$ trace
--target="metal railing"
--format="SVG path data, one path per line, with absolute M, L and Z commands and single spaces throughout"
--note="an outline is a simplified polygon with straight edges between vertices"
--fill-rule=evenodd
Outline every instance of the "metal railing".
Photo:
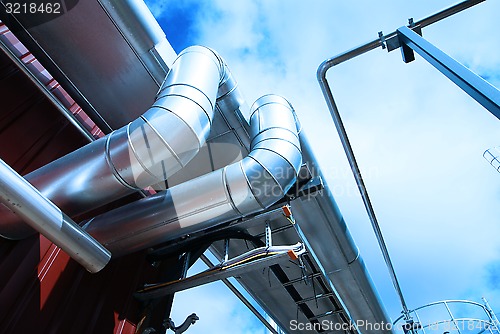
M 403 314 L 393 322 L 393 328 L 395 333 L 414 334 L 434 334 L 432 333 L 446 334 L 481 334 L 485 333 L 496 334 L 500 334 L 499 321 L 485 299 L 483 304 L 467 300 L 447 300 L 430 303 L 409 311 L 409 313 L 414 322 L 410 325 Z
M 500 146 L 486 150 L 483 154 L 483 156 L 492 166 L 494 168 L 500 173 Z
M 403 27 L 391 33 L 386 35 L 379 33 L 379 38 L 352 49 L 326 60 L 318 67 L 317 74 L 317 78 L 332 118 L 335 125 L 355 180 L 369 218 L 380 248 L 395 290 L 399 297 L 402 307 L 404 316 L 406 320 L 411 320 L 406 302 L 384 238 L 357 162 L 338 108 L 333 96 L 332 90 L 327 79 L 327 72 L 334 67 L 351 59 L 359 56 L 379 47 L 386 48 L 390 51 L 394 50 L 400 47 L 405 47 L 404 39 L 406 35 L 413 37 L 412 29 L 420 29 L 467 9 L 486 0 L 465 0 L 441 11 L 437 13 L 415 22 L 411 18 L 409 27 Z M 488 93 L 487 96 L 493 96 L 487 104 L 493 106 L 491 112 L 497 117 L 499 117 L 498 106 L 498 98 L 494 88 L 487 86 Z

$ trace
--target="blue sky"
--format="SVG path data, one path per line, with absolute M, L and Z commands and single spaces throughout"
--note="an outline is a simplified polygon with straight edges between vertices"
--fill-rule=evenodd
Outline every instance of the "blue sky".
M 484 295 L 500 313 L 500 247 L 497 241 L 500 235 L 500 175 L 481 157 L 485 149 L 500 145 L 500 122 L 418 56 L 413 63 L 403 64 L 399 51 L 388 53 L 380 48 L 341 65 L 329 73 L 329 79 L 380 223 L 409 307 L 414 308 L 435 300 L 468 298 L 478 301 Z M 318 1 L 273 0 L 260 1 L 164 1 L 146 0 L 177 52 L 194 43 L 213 47 L 224 57 L 250 104 L 265 93 L 277 93 L 289 99 L 297 111 L 343 214 L 391 317 L 397 318 L 401 308 L 392 287 L 368 219 L 316 79 L 317 66 L 325 59 L 376 38 L 378 30 L 388 33 L 405 24 L 409 16 L 418 19 L 456 3 L 450 0 L 393 1 L 386 0 Z M 500 38 L 497 33 L 500 1 L 489 0 L 473 8 L 424 29 L 424 37 L 500 88 Z M 172 317 L 182 318 L 196 311 L 202 320 L 189 333 L 234 333 L 234 322 L 239 323 L 240 333 L 259 333 L 255 320 L 221 284 L 213 284 L 208 287 L 177 295 Z M 229 326 L 221 327 L 222 319 L 227 319 Z

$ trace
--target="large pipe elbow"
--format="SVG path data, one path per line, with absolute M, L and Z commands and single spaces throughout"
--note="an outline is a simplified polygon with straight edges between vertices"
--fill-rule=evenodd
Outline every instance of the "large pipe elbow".
M 295 182 L 302 162 L 302 157 L 298 135 L 300 126 L 293 109 L 286 99 L 273 95 L 269 95 L 258 99 L 251 109 L 250 125 L 252 141 L 250 154 L 240 161 L 205 175 L 170 188 L 165 191 L 96 217 L 87 224 L 85 229 L 112 252 L 115 257 L 143 249 L 193 233 L 201 231 L 212 226 L 261 211 L 281 199 Z
M 265 209 L 283 197 L 295 181 L 302 163 L 302 157 L 298 135 L 300 131 L 300 124 L 292 107 L 286 99 L 276 95 L 266 95 L 257 100 L 251 107 L 250 121 L 251 141 L 251 151 L 248 156 L 238 163 L 227 166 L 225 170 L 225 177 L 229 193 L 236 210 L 244 216 L 251 213 Z M 241 191 L 242 187 L 244 181 L 247 187 L 247 192 Z
M 109 164 L 114 174 L 115 178 L 122 182 L 124 186 L 134 189 L 141 189 L 165 180 L 181 169 L 196 155 L 208 136 L 214 113 L 218 89 L 226 75 L 227 68 L 221 58 L 212 50 L 197 45 L 186 49 L 180 53 L 162 85 L 152 106 L 139 118 L 108 136 L 106 147 Z
M 69 216 L 73 217 L 104 205 L 138 190 L 165 180 L 185 166 L 197 153 L 208 137 L 217 99 L 224 97 L 224 103 L 233 106 L 241 102 L 235 82 L 221 57 L 212 50 L 201 46 L 193 46 L 182 51 L 174 62 L 162 85 L 152 106 L 141 116 L 127 125 L 25 176 L 28 181 Z M 7 208 L 0 207 L 0 235 L 10 239 L 20 239 L 32 234 L 33 230 Z

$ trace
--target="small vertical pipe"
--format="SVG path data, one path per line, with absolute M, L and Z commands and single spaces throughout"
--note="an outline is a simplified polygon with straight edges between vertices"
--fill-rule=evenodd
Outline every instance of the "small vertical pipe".
M 449 314 L 451 318 L 451 320 L 455 326 L 459 334 L 461 334 L 461 332 L 459 326 L 459 325 L 449 307 L 447 301 L 443 302 L 443 303 Z
M 229 239 L 225 239 L 224 244 L 224 260 L 223 260 L 225 264 L 229 259 Z
M 265 232 L 266 236 L 266 247 L 272 247 L 272 232 L 269 220 L 266 220 Z

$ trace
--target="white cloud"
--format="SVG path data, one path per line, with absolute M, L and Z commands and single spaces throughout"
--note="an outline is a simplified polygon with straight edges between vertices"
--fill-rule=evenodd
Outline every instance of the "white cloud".
M 362 171 L 367 171 L 366 182 L 410 307 L 440 299 L 491 296 L 500 296 L 499 288 L 487 283 L 487 276 L 492 264 L 500 260 L 499 248 L 495 241 L 500 235 L 500 177 L 482 157 L 483 150 L 500 144 L 500 122 L 418 56 L 412 64 L 403 64 L 398 50 L 388 55 L 383 49 L 374 51 L 334 68 L 328 76 Z M 197 42 L 213 47 L 226 59 L 250 104 L 262 94 L 276 93 L 287 97 L 296 108 L 322 166 L 328 171 L 327 177 L 352 232 L 390 314 L 395 317 L 399 314 L 400 306 L 391 286 L 368 221 L 358 195 L 344 155 L 316 80 L 316 69 L 323 60 L 376 37 L 380 29 L 387 33 L 406 23 L 408 17 L 421 18 L 454 3 L 450 0 L 408 2 L 380 1 L 229 1 L 215 0 L 205 3 L 203 11 L 199 11 Z M 500 45 L 495 34 L 500 1 L 488 1 L 424 30 L 424 36 L 436 45 L 482 74 L 486 73 L 498 79 Z M 193 291 L 193 298 L 204 298 L 217 308 L 218 300 L 213 300 L 213 292 L 208 295 Z M 500 300 L 490 302 L 494 308 L 500 309 Z
M 200 319 L 195 324 L 190 327 L 188 333 L 193 334 L 205 334 L 209 333 L 226 334 L 232 334 L 236 333 L 247 334 L 264 334 L 267 332 L 260 323 L 236 297 L 232 295 L 222 282 L 219 281 L 178 293 L 175 296 L 171 317 L 176 325 L 181 324 L 187 316 L 195 312 Z M 203 270 L 207 267 L 198 262 L 193 269 L 198 270 Z

